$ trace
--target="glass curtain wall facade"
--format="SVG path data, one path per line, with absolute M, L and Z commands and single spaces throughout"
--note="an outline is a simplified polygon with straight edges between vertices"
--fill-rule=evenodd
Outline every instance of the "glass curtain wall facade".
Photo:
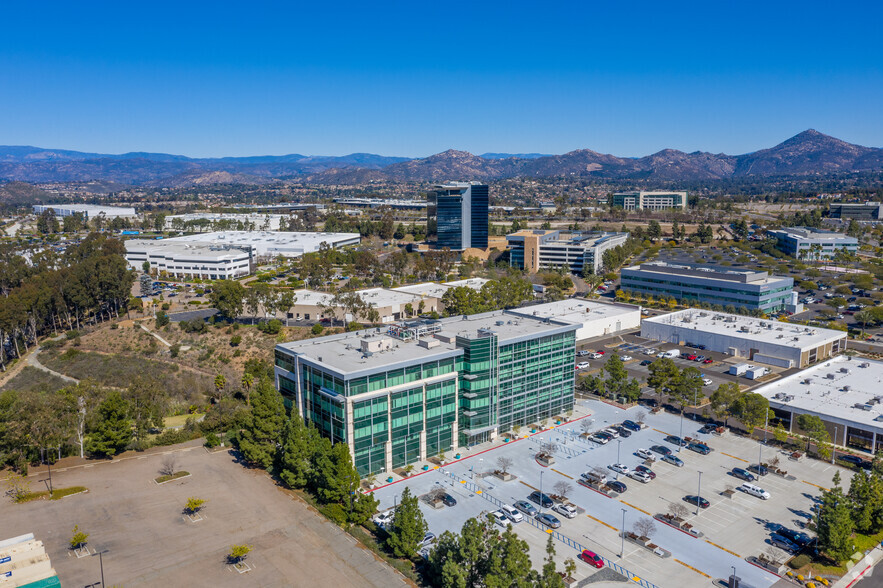
M 471 193 L 471 209 L 469 213 L 471 217 L 471 225 L 470 246 L 474 248 L 484 249 L 488 248 L 489 220 L 489 189 L 487 185 L 472 185 L 470 189 Z

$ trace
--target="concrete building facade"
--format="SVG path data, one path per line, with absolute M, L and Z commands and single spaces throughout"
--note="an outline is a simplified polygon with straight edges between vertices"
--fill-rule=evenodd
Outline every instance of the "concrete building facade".
M 747 308 L 764 312 L 784 310 L 794 303 L 793 288 L 793 277 L 770 276 L 765 271 L 741 270 L 717 266 L 676 264 L 664 262 L 650 262 L 622 269 L 620 287 L 623 291 L 673 298 L 677 300 Z
M 652 340 L 678 344 L 704 345 L 706 349 L 757 362 L 785 368 L 802 368 L 839 354 L 846 349 L 847 336 L 845 332 L 697 309 L 688 309 L 669 314 L 643 319 L 641 325 L 641 336 Z
M 510 265 L 532 273 L 545 269 L 555 269 L 567 266 L 574 272 L 582 273 L 585 267 L 592 273 L 599 273 L 603 265 L 603 253 L 609 249 L 624 244 L 628 237 L 628 233 L 570 233 L 564 236 L 558 230 L 522 230 L 507 236 L 507 242 L 510 253 Z
M 577 344 L 595 338 L 640 328 L 641 320 L 641 307 L 633 305 L 614 303 L 601 303 L 575 298 L 570 298 L 564 300 L 533 305 L 511 310 L 513 314 L 557 321 L 577 325 L 578 329 L 575 334 Z
M 126 249 L 126 260 L 131 268 L 142 271 L 144 262 L 149 262 L 151 270 L 171 278 L 188 279 L 233 279 L 249 275 L 254 269 L 254 261 L 251 248 L 246 246 L 218 245 L 180 242 L 173 240 L 133 240 L 124 241 Z
M 853 254 L 857 252 L 859 244 L 857 239 L 841 233 L 809 227 L 790 227 L 782 229 L 766 231 L 768 235 L 776 238 L 778 249 L 787 254 L 798 259 L 813 261 L 832 258 L 839 251 Z
M 632 191 L 630 192 L 620 192 L 614 193 L 613 198 L 612 205 L 627 210 L 645 210 L 686 209 L 687 205 L 687 192 L 683 191 Z
M 56 217 L 61 217 L 72 216 L 75 214 L 82 214 L 86 220 L 100 216 L 108 218 L 125 217 L 136 217 L 136 212 L 134 207 L 123 207 L 105 206 L 81 204 L 46 204 L 44 205 L 33 205 L 33 212 L 38 215 L 50 209 L 54 211 Z
M 276 383 L 286 403 L 335 443 L 347 443 L 360 476 L 391 471 L 463 447 L 490 440 L 518 425 L 528 425 L 571 411 L 574 400 L 574 325 L 500 311 L 467 317 L 398 322 L 385 329 L 372 329 L 277 345 L 275 352 Z

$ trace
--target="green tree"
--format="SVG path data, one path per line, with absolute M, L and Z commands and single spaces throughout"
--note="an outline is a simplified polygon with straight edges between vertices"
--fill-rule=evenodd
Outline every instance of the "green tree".
M 823 458 L 830 456 L 830 449 L 829 445 L 831 441 L 830 436 L 821 418 L 815 415 L 802 414 L 798 416 L 797 422 L 798 426 L 807 436 L 807 452 L 809 451 L 811 443 L 815 443 L 819 454 Z
M 738 383 L 730 382 L 721 385 L 711 394 L 710 399 L 711 409 L 715 416 L 723 420 L 725 426 L 727 426 L 728 419 L 734 414 L 735 405 L 741 394 Z
M 165 311 L 161 310 L 162 311 L 157 312 L 155 320 L 155 328 L 159 329 L 169 324 L 170 323 L 170 319 L 168 315 Z
M 691 367 L 686 367 L 669 380 L 670 397 L 680 406 L 682 412 L 686 405 L 694 403 L 698 398 L 703 386 L 703 382 L 701 374 L 698 369 Z
M 50 234 L 59 232 L 59 225 L 54 209 L 48 208 L 40 214 L 37 220 L 37 231 L 43 234 Z
M 852 536 L 854 526 L 849 501 L 844 495 L 840 486 L 840 474 L 836 472 L 833 479 L 834 484 L 831 489 L 823 493 L 821 505 L 814 519 L 818 536 L 819 548 L 834 560 L 839 562 L 848 559 L 853 553 L 855 548 Z
M 659 222 L 655 220 L 651 220 L 648 225 L 647 231 L 646 233 L 649 238 L 654 241 L 660 238 L 662 234 L 661 226 Z
M 134 423 L 134 435 L 137 440 L 144 441 L 151 428 L 162 429 L 164 424 L 164 416 L 168 407 L 168 393 L 155 380 L 142 376 L 137 376 L 127 388 L 125 397 L 127 402 L 129 415 Z
M 673 380 L 679 376 L 680 372 L 677 366 L 671 358 L 661 358 L 656 360 L 648 366 L 649 374 L 647 381 L 647 385 L 654 390 L 660 401 L 668 391 L 669 387 Z
M 242 388 L 244 392 L 247 406 L 250 406 L 250 395 L 254 382 L 254 375 L 249 372 L 244 372 L 241 381 Z
M 405 487 L 398 506 L 395 511 L 390 527 L 387 545 L 397 557 L 412 558 L 419 543 L 424 537 L 428 527 L 419 508 L 418 499 L 411 494 L 410 488 Z
M 627 370 L 618 354 L 613 353 L 605 363 L 604 370 L 607 374 L 607 378 L 604 381 L 604 386 L 607 393 L 612 397 L 617 398 L 622 396 L 626 397 L 629 401 L 633 401 L 640 397 L 641 389 L 640 383 L 634 378 L 629 379 Z
M 554 559 L 555 553 L 555 548 L 553 539 L 551 534 L 547 538 L 546 555 L 539 580 L 535 585 L 539 588 L 564 588 L 565 586 L 563 579 L 557 570 Z
M 132 439 L 132 424 L 128 417 L 128 406 L 119 391 L 111 391 L 98 407 L 96 417 L 96 424 L 90 436 L 86 445 L 88 451 L 99 456 L 113 456 L 125 448 Z
M 218 280 L 214 282 L 209 298 L 214 308 L 216 308 L 222 316 L 230 320 L 242 315 L 246 290 L 243 285 L 239 282 L 231 280 Z
M 89 534 L 80 531 L 78 525 L 75 525 L 72 531 L 72 536 L 69 542 L 71 549 L 78 549 L 87 543 Z
M 513 531 L 512 525 L 508 525 L 497 541 L 493 541 L 490 546 L 485 584 L 486 588 L 530 588 L 534 586 L 536 580 L 531 563 L 528 544 Z
M 239 446 L 246 461 L 266 469 L 272 465 L 276 451 L 276 444 L 281 436 L 285 422 L 285 408 L 281 396 L 268 378 L 262 378 L 256 387 L 250 410 L 245 415 L 239 438 Z
M 764 424 L 767 419 L 774 416 L 769 407 L 769 402 L 764 396 L 750 391 L 739 396 L 734 403 L 732 408 L 733 412 L 733 416 L 743 423 L 749 433 L 753 432 L 754 428 Z
M 873 534 L 877 532 L 883 523 L 881 519 L 881 511 L 883 511 L 883 483 L 879 476 L 861 469 L 852 477 L 847 495 L 852 504 L 852 515 L 856 530 L 864 534 Z

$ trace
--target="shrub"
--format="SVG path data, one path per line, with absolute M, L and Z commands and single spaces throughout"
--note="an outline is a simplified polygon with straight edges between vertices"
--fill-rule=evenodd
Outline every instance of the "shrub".
M 324 326 L 318 323 L 311 328 L 311 333 L 315 336 L 321 335 L 321 334 L 324 330 Z
M 347 324 L 346 330 L 349 332 L 350 331 L 357 331 L 362 329 L 363 328 L 362 324 L 359 323 L 354 321 Z
M 170 320 L 166 312 L 160 311 L 156 316 L 155 323 L 155 327 L 158 328 L 164 327 L 170 323 Z
M 271 319 L 271 320 L 261 323 L 257 325 L 258 330 L 267 334 L 274 335 L 279 334 L 282 328 L 282 324 L 280 320 L 276 319 Z
M 170 356 L 173 358 L 177 358 L 179 354 L 181 345 L 177 344 L 173 344 L 170 348 L 169 353 L 170 351 Z
M 801 568 L 805 566 L 811 562 L 810 555 L 802 554 L 795 557 L 791 560 L 789 564 L 793 569 L 797 569 Z
M 70 330 L 65 333 L 65 336 L 67 340 L 72 340 L 80 335 L 78 330 Z
M 75 358 L 80 355 L 81 351 L 76 349 L 71 348 L 67 350 L 61 354 L 60 359 L 67 361 L 67 360 L 71 360 Z
M 119 327 L 118 323 L 115 322 L 111 324 L 110 328 L 113 330 L 115 330 L 119 328 Z
M 242 336 L 240 335 L 235 335 L 231 337 L 230 341 L 230 345 L 234 347 L 239 346 L 242 341 Z
M 162 304 L 161 309 L 165 311 L 169 310 L 171 307 L 170 303 L 166 303 L 168 302 Z
M 179 328 L 183 331 L 187 333 L 204 333 L 208 331 L 208 326 L 204 320 L 200 319 L 193 319 L 189 321 L 181 321 L 179 324 Z
M 320 508 L 320 512 L 337 525 L 344 525 L 347 521 L 347 515 L 342 505 L 337 503 L 331 503 Z
M 213 448 L 220 445 L 220 440 L 214 432 L 211 432 L 206 435 L 205 446 L 209 448 Z

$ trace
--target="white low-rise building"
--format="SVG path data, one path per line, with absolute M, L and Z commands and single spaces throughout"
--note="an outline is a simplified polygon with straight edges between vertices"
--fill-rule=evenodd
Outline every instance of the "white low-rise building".
M 318 251 L 322 243 L 334 248 L 358 244 L 361 236 L 357 233 L 294 232 L 248 231 L 217 231 L 172 238 L 166 240 L 188 243 L 205 243 L 216 245 L 248 246 L 252 248 L 256 258 L 267 258 L 279 256 L 288 257 L 299 257 L 305 254 Z
M 571 298 L 564 300 L 514 309 L 509 312 L 518 314 L 580 325 L 576 333 L 576 339 L 577 343 L 593 338 L 639 328 L 641 323 L 641 310 L 639 306 L 614 303 L 610 304 L 594 302 L 582 299 Z
M 253 261 L 251 249 L 247 247 L 179 242 L 172 240 L 125 240 L 127 262 L 132 269 L 142 270 L 145 262 L 160 275 L 183 279 L 233 279 L 248 275 L 253 271 Z
M 82 204 L 42 204 L 33 206 L 33 214 L 41 214 L 47 210 L 52 209 L 56 217 L 61 217 L 72 216 L 76 214 L 82 214 L 86 220 L 100 216 L 108 218 L 125 217 L 136 217 L 136 212 L 134 207 L 125 207 L 105 206 Z
M 883 362 L 841 355 L 799 372 L 773 382 L 754 391 L 769 399 L 771 408 L 787 430 L 795 433 L 800 432 L 797 419 L 803 414 L 818 416 L 825 424 L 830 436 L 838 445 L 873 453 L 883 450 Z
M 831 357 L 846 349 L 847 336 L 845 332 L 777 321 L 696 309 L 689 309 L 644 319 L 641 325 L 641 336 L 653 340 L 667 343 L 702 345 L 705 349 L 748 359 L 752 361 L 785 368 L 806 366 Z
M 282 227 L 282 223 L 286 216 L 278 214 L 261 214 L 257 213 L 243 214 L 209 213 L 190 213 L 186 214 L 165 216 L 165 230 L 171 230 L 201 232 L 206 232 L 226 230 L 251 231 L 279 231 Z

